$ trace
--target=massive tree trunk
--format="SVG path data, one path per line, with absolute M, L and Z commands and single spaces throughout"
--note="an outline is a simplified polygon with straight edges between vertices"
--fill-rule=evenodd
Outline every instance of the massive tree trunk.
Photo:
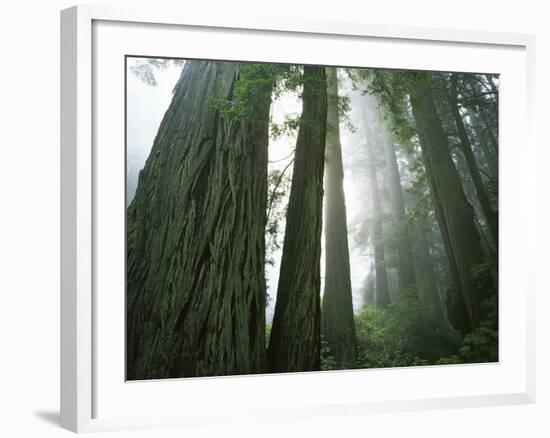
M 326 79 L 325 71 L 323 67 L 304 66 L 303 107 L 296 147 L 292 181 L 286 221 L 286 225 L 276 303 L 268 353 L 269 366 L 272 372 L 290 372 L 316 370 L 320 370 L 320 263 L 322 219 L 323 183 L 327 110 Z
M 421 146 L 431 192 L 450 264 L 455 283 L 455 290 L 449 296 L 451 300 L 449 314 L 452 324 L 464 333 L 472 330 L 481 319 L 480 301 L 493 293 L 491 282 L 484 279 L 475 278 L 474 271 L 480 267 L 484 260 L 479 234 L 474 223 L 474 213 L 464 194 L 459 176 L 451 157 L 448 141 L 435 107 L 430 82 L 423 78 L 418 79 L 411 95 L 413 112 L 421 142 Z M 461 316 L 463 305 L 467 315 Z
M 325 184 L 325 200 L 324 204 L 325 218 L 325 280 L 322 310 L 321 331 L 336 361 L 344 368 L 350 368 L 354 366 L 356 358 L 355 330 L 353 310 L 347 226 L 345 197 L 343 183 L 343 167 L 339 125 L 337 72 L 335 68 L 327 68 L 327 80 L 328 102 L 326 143 Z
M 265 278 L 264 274 L 268 128 L 271 90 L 264 90 L 256 96 L 255 118 L 247 120 L 224 120 L 211 103 L 211 99 L 231 99 L 233 87 L 239 75 L 238 63 L 187 61 L 175 89 L 172 101 L 159 128 L 151 153 L 140 175 L 135 198 L 127 212 L 127 378 L 138 379 L 256 373 L 265 371 Z
M 491 233 L 494 244 L 498 251 L 498 214 L 493 210 L 478 167 L 474 154 L 472 150 L 472 146 L 461 115 L 458 106 L 458 81 L 457 74 L 451 74 L 450 87 L 448 91 L 449 106 L 457 127 L 459 138 L 461 143 L 462 149 L 473 183 L 480 205 L 487 222 L 488 227 Z
M 391 138 L 391 135 L 386 128 L 383 138 L 387 177 L 390 194 L 391 212 L 398 256 L 398 289 L 401 291 L 408 289 L 413 288 L 415 284 L 415 273 L 412 253 L 412 249 L 406 222 L 406 215 L 403 197 L 401 182 L 394 144 Z

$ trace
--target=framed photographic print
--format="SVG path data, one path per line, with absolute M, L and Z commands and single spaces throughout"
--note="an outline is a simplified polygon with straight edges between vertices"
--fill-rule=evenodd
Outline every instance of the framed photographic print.
M 526 209 L 533 201 L 533 36 L 354 24 L 261 20 L 234 22 L 151 11 L 138 12 L 107 8 L 76 7 L 62 11 L 62 427 L 77 431 L 203 424 L 254 418 L 267 421 L 276 418 L 534 402 L 534 306 L 528 274 L 534 224 Z

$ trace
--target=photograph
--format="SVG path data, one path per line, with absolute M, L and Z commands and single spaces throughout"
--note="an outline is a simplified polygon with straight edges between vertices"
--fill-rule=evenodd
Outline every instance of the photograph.
M 499 73 L 385 69 L 356 66 L 309 65 L 126 55 L 125 60 L 125 233 L 125 289 L 126 381 L 304 372 L 327 372 L 419 366 L 452 366 L 499 361 L 498 247 L 499 239 Z

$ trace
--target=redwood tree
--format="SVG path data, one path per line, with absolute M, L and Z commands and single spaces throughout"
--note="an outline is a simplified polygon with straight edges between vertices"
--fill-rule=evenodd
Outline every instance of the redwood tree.
M 380 198 L 377 167 L 378 160 L 377 147 L 378 143 L 376 134 L 380 132 L 375 115 L 377 112 L 375 99 L 371 96 L 367 95 L 362 98 L 362 111 L 363 124 L 366 136 L 366 145 L 368 161 L 367 169 L 369 178 L 370 195 L 372 207 L 372 237 L 374 249 L 375 283 L 376 287 L 375 300 L 377 306 L 384 308 L 390 304 L 390 299 L 386 266 L 386 260 L 383 230 L 383 213 Z
M 324 67 L 305 66 L 303 73 L 303 91 L 302 95 L 303 107 L 296 145 L 295 158 L 287 214 L 280 273 L 277 291 L 277 298 L 269 345 L 268 356 L 270 372 L 284 372 L 318 370 L 320 366 L 320 264 L 322 217 L 323 182 L 327 109 L 326 78 Z
M 321 330 L 333 356 L 342 367 L 353 367 L 356 359 L 356 345 L 351 283 L 345 196 L 343 182 L 344 175 L 340 137 L 338 105 L 338 87 L 337 70 L 333 68 L 327 68 L 328 101 L 324 184 L 325 188 L 325 199 L 324 203 L 325 219 L 324 227 L 325 233 L 325 280 L 323 296 Z
M 453 73 L 450 78 L 448 91 L 447 91 L 449 106 L 456 125 L 462 151 L 464 155 L 480 205 L 484 215 L 494 243 L 498 250 L 498 213 L 493 209 L 472 149 L 472 145 L 463 119 L 460 110 L 458 102 L 459 97 L 458 84 L 458 74 Z
M 411 243 L 406 218 L 406 214 L 403 196 L 403 192 L 395 148 L 392 136 L 388 129 L 386 128 L 383 136 L 387 181 L 389 188 L 391 213 L 393 225 L 393 232 L 397 250 L 398 262 L 398 287 L 400 291 L 408 289 L 414 288 L 416 280 Z
M 241 65 L 229 62 L 187 61 L 174 91 L 172 101 L 162 121 L 146 164 L 140 174 L 136 195 L 127 212 L 127 378 L 135 379 L 220 375 L 264 372 L 266 363 L 265 346 L 265 280 L 264 276 L 268 127 L 271 92 L 269 73 L 260 65 Z M 256 74 L 266 78 L 255 90 L 250 117 L 225 117 L 216 102 L 233 102 L 235 89 L 246 74 L 247 69 L 255 69 Z
M 451 323 L 464 333 L 471 331 L 479 322 L 481 318 L 480 302 L 494 291 L 489 280 L 476 278 L 474 272 L 485 262 L 479 233 L 475 225 L 474 209 L 467 201 L 458 172 L 452 160 L 448 140 L 435 106 L 432 91 L 430 74 L 416 74 L 411 93 L 412 109 L 420 139 L 421 149 L 435 209 L 442 233 L 454 280 L 454 288 L 448 296 L 450 300 L 448 304 Z

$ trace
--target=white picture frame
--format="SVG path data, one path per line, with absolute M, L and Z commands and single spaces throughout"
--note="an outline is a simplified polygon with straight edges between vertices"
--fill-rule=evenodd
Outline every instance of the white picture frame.
M 519 321 L 514 340 L 501 337 L 501 349 L 514 341 L 515 361 L 505 373 L 498 373 L 507 366 L 507 356 L 492 368 L 475 365 L 449 367 L 429 367 L 413 370 L 388 370 L 318 373 L 277 376 L 270 375 L 187 380 L 187 393 L 220 394 L 219 405 L 213 407 L 199 398 L 192 406 L 176 405 L 169 411 L 165 406 L 153 404 L 117 409 L 123 397 L 153 400 L 165 391 L 181 391 L 182 381 L 127 383 L 120 381 L 118 365 L 109 364 L 98 351 L 119 346 L 102 335 L 102 324 L 119 331 L 120 324 L 105 322 L 116 317 L 116 309 L 105 311 L 108 299 L 98 300 L 98 295 L 112 279 L 102 269 L 104 245 L 97 237 L 103 232 L 102 218 L 116 210 L 108 202 L 101 208 L 104 178 L 121 179 L 116 166 L 107 166 L 105 153 L 96 154 L 105 133 L 112 129 L 116 140 L 124 130 L 116 116 L 109 128 L 102 121 L 103 100 L 100 83 L 111 71 L 101 55 L 117 57 L 127 49 L 116 41 L 139 41 L 140 28 L 159 34 L 179 31 L 198 32 L 202 38 L 216 38 L 225 33 L 237 39 L 254 37 L 266 44 L 277 39 L 301 38 L 312 58 L 325 59 L 314 51 L 317 38 L 334 39 L 335 44 L 364 44 L 409 45 L 430 54 L 434 49 L 443 54 L 450 45 L 465 52 L 481 49 L 501 53 L 503 68 L 516 69 L 509 101 L 503 98 L 501 120 L 507 120 L 506 103 L 519 101 L 522 115 L 513 131 L 502 130 L 501 136 L 522 140 L 522 148 L 501 161 L 502 193 L 506 195 L 506 177 L 510 172 L 509 164 L 522 160 L 515 176 L 521 182 L 510 196 L 509 203 L 522 198 L 526 205 L 534 205 L 535 167 L 533 160 L 535 145 L 532 123 L 534 116 L 534 36 L 530 35 L 378 25 L 363 23 L 319 22 L 293 19 L 249 18 L 227 21 L 222 17 L 191 16 L 182 11 L 134 10 L 106 7 L 78 6 L 61 11 L 61 426 L 74 432 L 200 424 L 252 419 L 295 418 L 323 415 L 362 414 L 372 412 L 397 412 L 411 410 L 531 403 L 535 401 L 535 329 L 534 288 L 527 279 L 530 268 L 526 262 L 516 264 L 511 282 L 516 286 L 517 302 L 501 305 L 505 332 L 512 317 Z M 461 379 L 460 375 L 478 378 L 481 390 L 475 391 L 465 388 L 446 393 L 444 388 L 419 397 L 418 392 L 397 389 L 384 398 L 380 392 L 370 397 L 352 397 L 336 390 L 336 386 L 350 387 L 365 376 L 373 381 L 419 379 Z M 271 406 L 256 407 L 238 398 L 231 409 L 224 410 L 224 392 L 250 394 L 279 386 L 289 388 L 298 383 L 303 386 L 295 404 L 285 403 L 275 395 Z M 529 224 L 525 241 L 521 242 L 508 235 L 510 254 L 502 254 L 505 267 L 516 261 L 513 252 L 528 251 L 534 244 L 535 220 L 526 216 L 525 209 L 518 209 L 501 218 L 511 232 L 520 219 Z M 277 57 L 265 59 L 265 46 L 257 44 L 241 55 L 242 59 L 272 61 Z M 442 56 L 428 65 L 459 69 L 461 60 L 448 61 Z M 321 382 L 327 385 L 325 390 L 334 394 L 334 401 L 329 403 L 313 390 Z M 205 58 L 216 56 L 206 43 L 193 49 L 195 55 L 203 50 Z M 480 50 L 474 63 L 490 68 L 491 62 Z M 305 54 L 298 47 L 290 55 L 290 62 L 301 60 Z M 111 379 L 118 379 L 121 390 L 110 391 Z M 131 33 L 133 39 L 120 37 L 118 26 Z M 400 67 L 415 67 L 403 56 Z M 123 95 L 110 93 L 111 98 L 123 99 Z M 112 288 L 124 294 L 114 281 Z M 113 401 L 109 407 L 105 394 Z M 381 60 L 379 66 L 390 66 Z

